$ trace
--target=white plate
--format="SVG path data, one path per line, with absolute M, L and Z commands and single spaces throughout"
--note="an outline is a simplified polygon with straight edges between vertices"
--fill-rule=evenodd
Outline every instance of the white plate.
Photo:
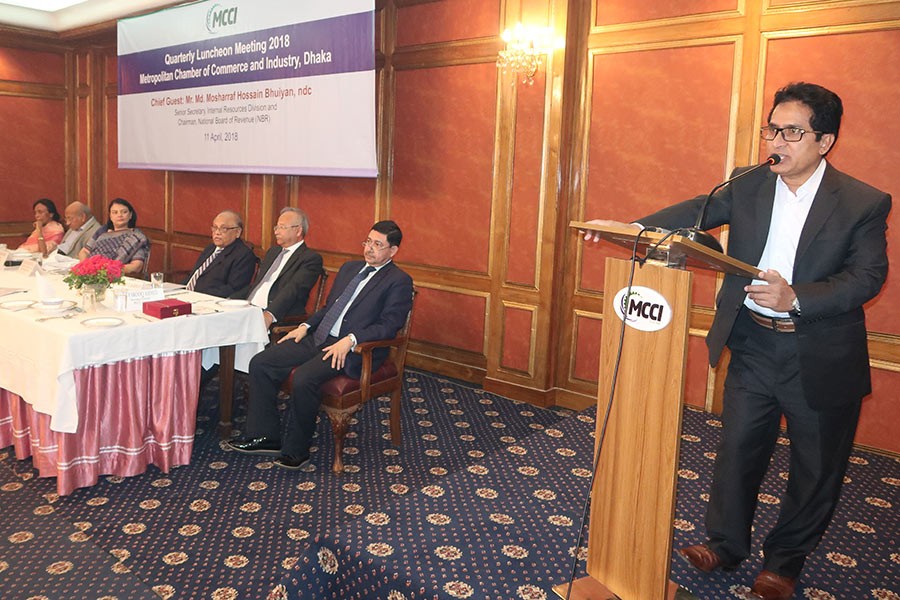
M 35 302 L 31 300 L 13 300 L 0 303 L 0 308 L 13 311 L 23 310 L 24 309 L 32 306 Z
M 245 307 L 250 305 L 249 301 L 245 300 L 237 299 L 225 299 L 216 303 L 224 308 L 240 308 Z
M 71 300 L 66 300 L 61 303 L 50 305 L 46 305 L 40 302 L 34 303 L 33 307 L 43 313 L 50 314 L 63 312 L 76 306 L 76 302 Z
M 119 326 L 123 324 L 123 320 L 115 317 L 97 317 L 95 318 L 91 318 L 81 321 L 81 324 L 87 327 L 96 328 L 110 328 Z

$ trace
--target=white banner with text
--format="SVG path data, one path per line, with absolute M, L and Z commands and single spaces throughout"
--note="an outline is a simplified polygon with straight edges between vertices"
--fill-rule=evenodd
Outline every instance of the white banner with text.
M 194 171 L 368 177 L 377 177 L 375 130 L 374 0 L 304 0 L 236 0 L 226 2 L 207 0 L 118 21 L 118 150 L 119 168 L 188 170 Z

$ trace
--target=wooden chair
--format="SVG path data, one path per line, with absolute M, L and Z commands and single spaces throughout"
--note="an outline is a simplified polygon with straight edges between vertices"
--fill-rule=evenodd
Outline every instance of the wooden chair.
M 326 382 L 320 387 L 321 407 L 327 415 L 331 424 L 334 440 L 334 454 L 332 470 L 336 473 L 343 472 L 343 453 L 344 439 L 352 416 L 364 402 L 375 396 L 390 394 L 391 398 L 390 427 L 392 445 L 399 446 L 401 439 L 400 405 L 409 335 L 413 311 L 411 307 L 403 327 L 393 339 L 359 343 L 353 351 L 362 355 L 362 370 L 360 379 L 354 379 L 342 374 Z M 372 371 L 373 351 L 377 348 L 391 347 L 390 355 L 376 372 Z M 285 383 L 286 389 L 291 390 L 293 373 Z M 413 289 L 413 302 L 417 291 Z

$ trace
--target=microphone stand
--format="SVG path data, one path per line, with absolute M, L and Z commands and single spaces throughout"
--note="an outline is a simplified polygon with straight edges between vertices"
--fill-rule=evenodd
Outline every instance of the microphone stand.
M 778 164 L 782 160 L 779 154 L 771 154 L 765 161 L 715 186 L 707 196 L 702 205 L 694 226 L 679 233 L 685 238 L 695 242 L 718 252 L 723 252 L 723 248 L 716 238 L 702 229 L 708 207 L 711 200 L 715 192 L 734 181 L 743 177 L 761 168 Z

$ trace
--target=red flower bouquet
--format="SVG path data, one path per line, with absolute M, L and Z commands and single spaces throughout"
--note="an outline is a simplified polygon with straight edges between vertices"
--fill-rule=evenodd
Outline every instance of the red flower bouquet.
M 108 287 L 113 283 L 120 284 L 124 283 L 122 276 L 123 270 L 123 265 L 120 261 L 107 258 L 101 255 L 94 255 L 78 263 L 71 268 L 67 276 L 62 280 L 72 288 L 79 289 L 86 285 L 92 285 Z

